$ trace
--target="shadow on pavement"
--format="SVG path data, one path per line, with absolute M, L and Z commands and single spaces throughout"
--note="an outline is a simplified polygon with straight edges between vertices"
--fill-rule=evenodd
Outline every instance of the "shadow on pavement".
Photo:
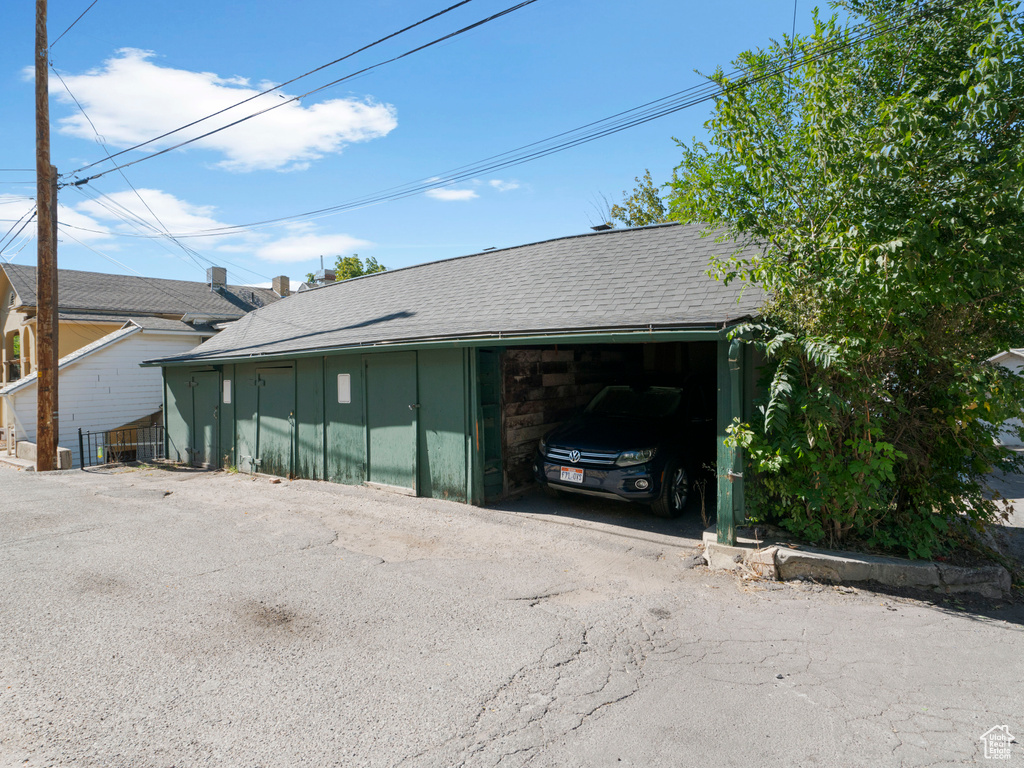
M 529 489 L 510 499 L 487 505 L 490 509 L 514 513 L 526 513 L 559 519 L 595 522 L 630 530 L 647 532 L 675 537 L 686 541 L 680 541 L 680 545 L 696 545 L 701 542 L 702 534 L 705 527 L 700 512 L 700 499 L 694 499 L 682 516 L 674 519 L 658 518 L 644 505 L 580 495 L 566 494 L 558 498 L 550 497 L 539 488 Z M 710 513 L 708 525 L 713 525 L 715 519 L 713 509 Z

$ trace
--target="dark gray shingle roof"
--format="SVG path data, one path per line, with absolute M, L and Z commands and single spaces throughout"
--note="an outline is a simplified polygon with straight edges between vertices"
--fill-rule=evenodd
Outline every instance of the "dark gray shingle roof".
M 757 313 L 765 296 L 760 289 L 735 283 L 727 286 L 706 276 L 711 255 L 735 252 L 738 244 L 716 244 L 713 237 L 700 238 L 700 226 L 673 224 L 576 236 L 430 263 L 353 279 L 307 291 L 249 314 L 186 355 L 166 360 L 218 359 L 328 349 L 382 342 L 630 328 L 720 327 Z M 754 256 L 761 248 L 749 245 L 744 251 Z
M 228 286 L 221 292 L 212 292 L 206 283 L 98 273 L 72 270 L 58 270 L 58 298 L 59 310 L 66 313 L 85 310 L 127 315 L 188 314 L 236 318 L 279 299 L 271 289 Z M 5 264 L 0 266 L 7 274 L 22 304 L 28 306 L 36 306 L 36 268 L 31 266 Z

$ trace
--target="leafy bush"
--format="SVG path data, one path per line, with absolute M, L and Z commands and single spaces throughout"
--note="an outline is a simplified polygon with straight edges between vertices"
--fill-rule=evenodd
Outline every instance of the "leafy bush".
M 964 540 L 964 529 L 995 521 L 1004 510 L 986 494 L 985 479 L 993 470 L 1021 471 L 1021 459 L 993 444 L 999 423 L 1024 412 L 1024 387 L 1019 377 L 985 361 L 1000 350 L 1021 345 L 1024 314 L 1024 196 L 1024 95 L 1022 27 L 1015 2 L 972 0 L 958 4 L 851 0 L 836 4 L 864 21 L 853 28 L 818 18 L 813 35 L 740 55 L 738 76 L 716 72 L 711 78 L 723 88 L 708 126 L 710 141 L 685 144 L 669 198 L 673 217 L 764 243 L 759 258 L 726 257 L 712 267 L 717 278 L 761 284 L 769 296 L 761 322 L 738 330 L 769 362 L 759 418 L 733 427 L 733 442 L 746 448 L 755 477 L 747 495 L 750 511 L 814 541 L 838 545 L 852 540 L 925 558 Z

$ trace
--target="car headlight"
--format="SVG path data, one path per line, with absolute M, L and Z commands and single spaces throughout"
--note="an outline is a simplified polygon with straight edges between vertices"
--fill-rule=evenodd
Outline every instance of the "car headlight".
M 539 443 L 539 451 L 542 456 L 547 456 L 547 447 L 546 438 L 542 437 Z
M 657 451 L 654 448 L 639 450 L 621 452 L 616 460 L 616 465 L 623 467 L 632 466 L 646 463 L 652 459 Z

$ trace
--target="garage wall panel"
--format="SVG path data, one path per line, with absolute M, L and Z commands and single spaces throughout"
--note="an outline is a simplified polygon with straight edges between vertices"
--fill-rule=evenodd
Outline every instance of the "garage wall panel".
M 332 482 L 347 484 L 361 484 L 367 479 L 366 454 L 366 434 L 364 420 L 364 393 L 362 356 L 358 354 L 330 356 L 325 359 L 326 384 L 325 388 L 326 448 L 326 477 Z M 346 376 L 349 387 L 349 403 L 339 403 L 338 379 L 340 375 Z
M 418 356 L 419 415 L 418 492 L 420 496 L 466 501 L 467 478 L 466 433 L 466 394 L 465 352 L 460 349 L 422 351 Z
M 297 413 L 298 445 L 295 472 L 298 477 L 319 480 L 325 478 L 324 467 L 324 401 L 325 391 L 323 358 L 304 358 L 297 361 L 297 396 L 296 401 Z
M 222 378 L 220 397 L 220 466 L 225 468 L 237 465 L 237 454 L 235 442 L 235 404 L 237 400 L 235 393 L 237 383 L 235 373 L 235 365 L 226 365 L 221 368 Z M 224 403 L 224 382 L 230 382 L 231 397 L 228 403 Z
M 190 385 L 191 374 L 187 369 L 169 367 L 164 369 L 164 376 L 166 404 L 165 424 L 167 445 L 167 459 L 178 462 L 189 462 L 189 454 L 188 450 L 191 445 L 192 393 Z
M 235 369 L 235 378 L 233 397 L 235 401 L 235 437 L 238 469 L 244 472 L 252 472 L 254 468 L 253 461 L 257 455 L 257 391 L 256 368 L 255 364 L 236 364 Z

